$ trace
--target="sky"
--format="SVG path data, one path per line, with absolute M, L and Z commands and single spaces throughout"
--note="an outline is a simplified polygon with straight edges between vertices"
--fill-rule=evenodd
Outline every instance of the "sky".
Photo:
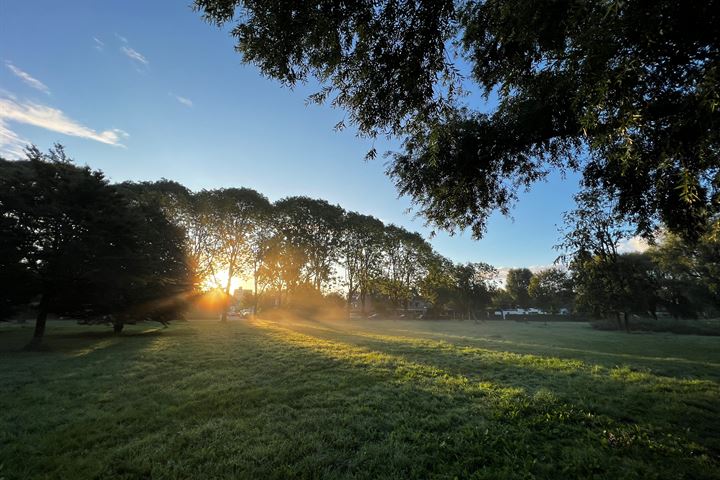
M 0 0 L 0 155 L 16 159 L 25 144 L 33 143 L 44 151 L 59 141 L 76 163 L 102 170 L 112 181 L 173 179 L 194 190 L 242 186 L 256 189 L 273 201 L 291 195 L 308 195 L 429 235 L 430 231 L 412 209 L 410 198 L 399 198 L 391 180 L 384 174 L 386 159 L 364 160 L 365 153 L 374 145 L 380 152 L 398 147 L 397 141 L 359 139 L 352 128 L 336 133 L 334 125 L 345 118 L 344 112 L 327 106 L 307 105 L 307 97 L 319 87 L 315 84 L 302 85 L 292 90 L 262 76 L 254 66 L 242 64 L 229 33 L 203 21 L 187 1 L 79 0 L 73 2 Z M 494 214 L 483 239 L 474 241 L 467 231 L 452 236 L 441 232 L 429 240 L 438 252 L 457 262 L 482 261 L 501 268 L 546 266 L 554 263 L 562 212 L 573 208 L 572 196 L 578 186 L 578 176 L 573 174 L 565 178 L 555 174 L 522 195 L 510 218 Z M 491 108 L 477 95 L 470 98 L 471 106 L 481 109 Z

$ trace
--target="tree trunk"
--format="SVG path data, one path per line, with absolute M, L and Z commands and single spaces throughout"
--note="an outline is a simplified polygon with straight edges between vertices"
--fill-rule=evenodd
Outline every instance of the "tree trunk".
M 227 320 L 227 313 L 229 308 L 230 298 L 228 293 L 226 289 L 225 294 L 225 295 L 223 300 L 221 318 L 221 322 L 226 322 Z
M 123 330 L 124 324 L 122 321 L 115 320 L 114 322 L 113 320 L 113 330 L 114 334 L 118 335 L 121 334 L 122 330 Z
M 232 268 L 228 270 L 228 277 L 225 290 L 225 296 L 221 318 L 221 322 L 227 322 L 227 313 L 229 308 L 230 300 L 230 295 L 231 281 L 233 273 L 234 273 Z
M 620 314 L 620 312 L 616 312 L 616 318 L 618 329 L 621 329 L 622 327 L 622 322 Z
M 347 317 L 348 321 L 351 317 L 352 301 L 352 295 L 349 290 L 347 296 L 347 303 L 346 307 L 347 313 Z
M 25 348 L 29 350 L 33 350 L 40 346 L 45 333 L 47 316 L 48 314 L 49 300 L 47 294 L 43 294 L 39 303 L 34 332 L 33 337 L 29 344 Z
M 629 316 L 628 312 L 624 312 L 624 322 L 626 333 L 630 333 Z
M 257 280 L 258 276 L 257 271 L 256 269 L 253 276 L 254 285 L 253 298 L 253 316 L 257 315 L 258 302 L 257 285 Z

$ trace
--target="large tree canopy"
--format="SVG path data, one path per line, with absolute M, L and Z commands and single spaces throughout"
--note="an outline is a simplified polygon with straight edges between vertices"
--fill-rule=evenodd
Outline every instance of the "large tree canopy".
M 127 188 L 121 189 L 109 185 L 101 172 L 75 166 L 59 145 L 45 155 L 34 147 L 27 149 L 27 160 L 11 162 L 0 158 L 0 214 L 2 230 L 0 252 L 9 255 L 0 262 L 0 276 L 24 288 L 12 287 L 13 301 L 19 303 L 29 300 L 28 296 L 37 297 L 39 303 L 33 345 L 39 344 L 43 336 L 48 313 L 88 316 L 113 314 L 116 332 L 128 321 L 151 319 L 163 322 L 177 316 L 184 304 L 193 281 L 183 246 L 183 232 L 168 221 L 157 203 Z M 7 309 L 4 301 L 0 306 Z
M 401 192 L 411 195 L 431 224 L 448 229 L 471 227 L 475 235 L 482 236 L 489 215 L 496 210 L 507 213 L 519 190 L 544 177 L 551 168 L 582 170 L 587 187 L 602 187 L 617 199 L 617 213 L 626 215 L 646 235 L 661 221 L 674 231 L 692 237 L 700 234 L 708 216 L 719 209 L 720 86 L 720 6 L 718 0 L 704 2 L 592 0 L 467 0 L 424 2 L 408 0 L 279 2 L 268 0 L 195 0 L 195 7 L 215 24 L 235 23 L 232 34 L 245 61 L 257 65 L 264 74 L 291 86 L 314 76 L 323 87 L 312 99 L 329 102 L 348 111 L 350 120 L 364 135 L 393 134 L 405 139 L 403 151 L 396 154 L 389 170 Z M 470 84 L 465 77 L 471 77 L 483 93 L 499 98 L 495 110 L 486 114 L 464 109 L 460 92 Z

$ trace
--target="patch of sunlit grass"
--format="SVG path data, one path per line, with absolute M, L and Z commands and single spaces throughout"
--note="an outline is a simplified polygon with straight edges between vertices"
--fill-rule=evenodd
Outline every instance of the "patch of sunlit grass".
M 532 325 L 410 322 L 323 322 L 281 319 L 276 321 L 187 322 L 154 332 L 121 337 L 111 348 L 92 348 L 109 340 L 77 334 L 83 327 L 60 328 L 52 321 L 48 329 L 50 352 L 33 353 L 14 351 L 23 345 L 31 328 L 3 328 L 0 334 L 0 361 L 9 366 L 0 375 L 0 457 L 6 465 L 1 474 L 9 478 L 604 478 L 718 478 L 720 446 L 718 401 L 720 389 L 714 365 L 720 361 L 717 339 L 614 334 L 569 325 L 541 328 Z M 668 367 L 669 356 L 690 361 Z M 81 358 L 63 354 L 88 350 Z

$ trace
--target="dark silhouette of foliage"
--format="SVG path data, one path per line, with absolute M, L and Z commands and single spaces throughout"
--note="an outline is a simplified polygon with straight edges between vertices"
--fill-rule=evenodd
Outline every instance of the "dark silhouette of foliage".
M 326 200 L 313 199 L 306 197 L 289 197 L 275 203 L 275 221 L 279 234 L 287 244 L 297 252 L 302 252 L 302 273 L 304 280 L 312 285 L 319 291 L 330 279 L 333 273 L 334 264 L 339 260 L 339 247 L 342 240 L 344 210 L 338 206 L 329 204 Z
M 531 300 L 534 305 L 550 313 L 556 313 L 562 308 L 568 308 L 572 306 L 573 301 L 572 280 L 568 272 L 557 268 L 551 268 L 539 272 L 531 278 L 528 288 L 528 293 Z
M 648 253 L 658 267 L 663 303 L 670 313 L 677 317 L 693 317 L 699 312 L 720 313 L 720 235 L 720 223 L 716 223 L 696 242 L 687 242 L 678 236 L 666 233 L 658 245 L 650 249 Z
M 709 217 L 718 211 L 720 130 L 720 41 L 718 30 L 720 6 L 716 0 L 691 5 L 671 0 L 654 2 L 626 1 L 486 0 L 419 2 L 409 0 L 366 2 L 235 0 L 195 0 L 195 6 L 207 20 L 218 25 L 234 24 L 231 32 L 244 61 L 258 66 L 263 74 L 292 86 L 313 76 L 323 85 L 311 100 L 330 103 L 349 112 L 349 120 L 364 135 L 395 135 L 404 139 L 404 151 L 396 153 L 389 170 L 400 192 L 410 195 L 431 224 L 447 229 L 470 227 L 476 236 L 481 236 L 492 211 L 509 212 L 519 191 L 556 169 L 582 170 L 584 185 L 587 189 L 602 188 L 614 199 L 614 213 L 623 216 L 640 233 L 650 236 L 659 223 L 686 238 L 695 239 L 701 235 Z M 464 109 L 461 93 L 470 87 L 470 77 L 484 94 L 498 97 L 495 110 L 484 113 Z
M 102 173 L 74 165 L 59 144 L 46 155 L 33 146 L 27 150 L 27 161 L 1 162 L 0 189 L 0 217 L 4 218 L 3 233 L 14 239 L 16 251 L 15 261 L 10 270 L 20 270 L 18 277 L 10 277 L 19 282 L 32 278 L 27 284 L 38 298 L 38 312 L 32 346 L 37 346 L 42 340 L 48 313 L 69 314 L 80 317 L 94 317 L 113 314 L 117 332 L 125 322 L 148 318 L 164 322 L 176 314 L 184 291 L 193 284 L 182 247 L 182 233 L 169 223 L 156 204 L 126 197 L 106 181 Z
M 528 268 L 520 268 L 518 269 L 509 269 L 506 279 L 506 291 L 512 298 L 516 306 L 522 308 L 528 308 L 530 305 L 529 287 L 534 274 Z
M 347 289 L 347 310 L 351 309 L 353 298 L 358 297 L 361 313 L 365 313 L 366 300 L 382 271 L 384 224 L 376 218 L 349 211 L 345 213 L 343 225 L 343 235 L 340 247 L 340 262 L 345 274 L 345 285 Z

